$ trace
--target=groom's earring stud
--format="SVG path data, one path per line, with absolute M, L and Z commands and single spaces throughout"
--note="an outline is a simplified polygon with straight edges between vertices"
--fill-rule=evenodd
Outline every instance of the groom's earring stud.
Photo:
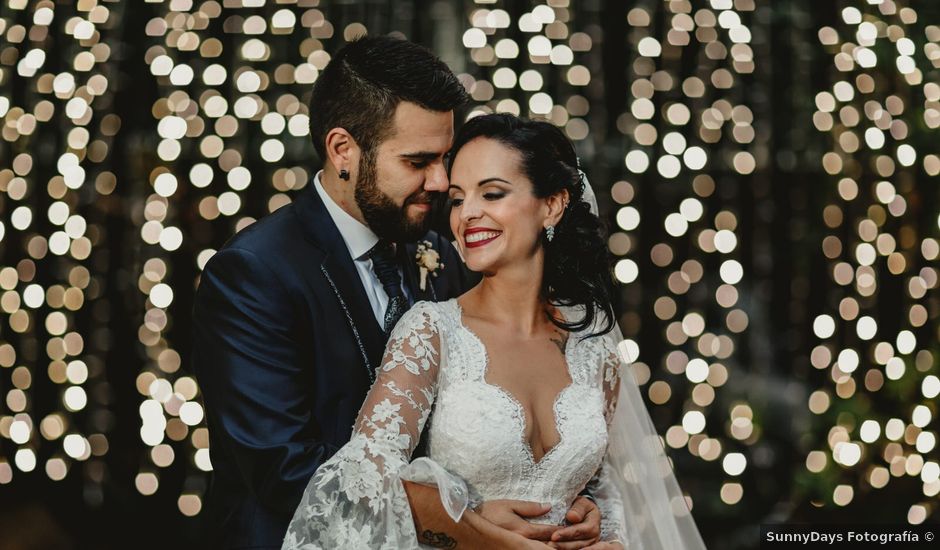
M 546 234 L 546 239 L 550 242 L 554 239 L 555 233 L 555 227 L 552 225 L 550 225 L 545 228 Z
M 343 169 L 339 171 L 339 177 L 344 180 L 348 181 L 350 179 L 350 175 L 348 171 L 349 170 Z

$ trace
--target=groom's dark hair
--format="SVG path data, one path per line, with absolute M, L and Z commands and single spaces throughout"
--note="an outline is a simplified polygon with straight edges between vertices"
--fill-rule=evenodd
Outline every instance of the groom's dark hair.
M 426 48 L 404 39 L 384 35 L 359 37 L 340 49 L 319 76 L 313 87 L 309 106 L 311 139 L 321 160 L 326 161 L 325 138 L 330 129 L 341 127 L 348 131 L 365 151 L 371 150 L 385 138 L 391 128 L 395 109 L 401 101 L 412 102 L 428 110 L 443 112 L 452 111 L 466 103 L 469 99 L 466 90 L 447 65 Z

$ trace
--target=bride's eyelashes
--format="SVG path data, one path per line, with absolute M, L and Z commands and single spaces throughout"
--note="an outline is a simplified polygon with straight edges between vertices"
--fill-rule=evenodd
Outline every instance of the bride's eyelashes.
M 494 191 L 496 190 L 483 193 L 483 200 L 491 202 L 498 201 L 510 193 L 507 191 Z M 463 198 L 453 197 L 447 197 L 447 207 L 452 209 L 458 207 L 463 204 Z
M 484 199 L 490 201 L 494 201 L 499 200 L 505 197 L 507 193 L 487 193 L 483 195 Z M 459 207 L 462 203 L 464 199 L 458 198 L 449 198 L 448 201 L 451 208 Z

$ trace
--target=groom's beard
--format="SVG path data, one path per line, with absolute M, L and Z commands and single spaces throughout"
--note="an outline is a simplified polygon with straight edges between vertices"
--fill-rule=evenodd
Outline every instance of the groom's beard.
M 432 201 L 432 194 L 423 191 L 409 196 L 400 207 L 387 195 L 378 188 L 376 164 L 373 152 L 367 152 L 361 157 L 358 178 L 355 191 L 355 200 L 367 224 L 378 237 L 393 242 L 413 242 L 427 234 L 432 217 L 426 213 L 418 219 L 409 219 L 406 208 L 412 203 L 428 203 Z

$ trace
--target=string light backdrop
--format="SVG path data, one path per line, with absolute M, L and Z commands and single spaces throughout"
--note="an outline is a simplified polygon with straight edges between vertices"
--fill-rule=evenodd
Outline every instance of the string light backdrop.
M 22 529 L 25 505 L 36 500 L 88 546 L 124 543 L 123 531 L 151 532 L 154 522 L 170 527 L 146 544 L 195 547 L 212 463 L 199 387 L 190 367 L 190 311 L 201 268 L 231 235 L 291 201 L 320 166 L 307 135 L 309 89 L 336 49 L 359 34 L 393 32 L 428 45 L 451 65 L 474 99 L 466 116 L 499 111 L 548 119 L 572 138 L 611 229 L 609 245 L 620 290 L 624 353 L 635 360 L 632 367 L 710 547 L 746 548 L 753 525 L 776 520 L 833 521 L 878 518 L 914 524 L 936 520 L 940 472 L 936 452 L 940 299 L 937 295 L 940 222 L 936 182 L 940 172 L 940 3 L 911 0 L 773 0 L 361 0 L 76 0 L 3 0 L 0 4 L 0 508 L 0 529 Z
M 551 0 L 546 3 L 536 3 L 528 10 L 513 18 L 505 9 L 481 7 L 472 9 L 468 15 L 469 28 L 463 33 L 462 41 L 476 67 L 473 75 L 462 75 L 473 99 L 480 103 L 469 113 L 470 117 L 485 113 L 500 112 L 547 119 L 564 130 L 570 139 L 579 143 L 589 136 L 589 126 L 583 117 L 591 110 L 583 89 L 591 82 L 591 73 L 581 58 L 586 58 L 592 47 L 592 39 L 587 32 L 575 32 L 576 24 L 569 0 Z M 480 5 L 492 5 L 496 2 L 479 1 Z
M 743 486 L 739 479 L 748 467 L 748 449 L 760 439 L 761 429 L 747 400 L 716 399 L 739 367 L 738 341 L 747 331 L 750 316 L 742 306 L 746 271 L 740 254 L 739 211 L 734 202 L 723 200 L 748 183 L 758 164 L 754 151 L 766 158 L 766 147 L 755 146 L 754 116 L 743 91 L 745 79 L 755 70 L 748 20 L 755 8 L 754 2 L 714 1 L 694 7 L 692 2 L 647 3 L 629 10 L 630 43 L 637 46 L 632 58 L 629 109 L 618 118 L 618 129 L 628 136 L 628 149 L 622 159 L 628 176 L 612 186 L 618 230 L 611 239 L 612 252 L 627 257 L 616 264 L 616 276 L 623 284 L 643 280 L 642 293 L 630 292 L 628 323 L 633 332 L 657 332 L 660 342 L 639 356 L 646 361 L 637 365 L 653 406 L 669 406 L 682 412 L 677 422 L 665 430 L 665 443 L 708 462 L 720 462 L 725 479 L 718 491 L 723 503 L 735 506 L 742 498 Z
M 940 470 L 936 457 L 936 430 L 931 429 L 940 382 L 934 373 L 937 347 L 936 317 L 937 257 L 940 252 L 936 238 L 937 195 L 928 176 L 940 174 L 937 139 L 940 125 L 940 89 L 935 78 L 940 62 L 940 27 L 923 24 L 916 9 L 889 1 L 845 4 L 836 27 L 826 26 L 819 30 L 819 42 L 833 54 L 832 86 L 816 95 L 815 127 L 830 137 L 831 149 L 821 160 L 835 190 L 821 215 L 827 230 L 820 246 L 829 263 L 830 290 L 824 310 L 814 319 L 813 330 L 820 342 L 811 353 L 812 365 L 826 375 L 808 401 L 809 409 L 830 424 L 826 436 L 806 457 L 806 469 L 822 478 L 815 488 L 816 505 L 846 506 L 858 499 L 879 499 L 878 491 L 906 476 L 920 478 L 922 495 L 905 495 L 906 521 L 919 525 L 936 509 Z M 887 310 L 886 302 L 899 307 Z
M 330 58 L 320 40 L 332 38 L 335 30 L 314 1 L 306 0 L 287 7 L 257 2 L 206 2 L 197 7 L 187 0 L 162 4 L 161 14 L 147 22 L 146 34 L 160 42 L 147 49 L 145 58 L 160 93 L 151 108 L 160 140 L 156 148 L 157 160 L 148 178 L 152 188 L 139 200 L 143 222 L 140 231 L 143 260 L 138 286 L 145 299 L 145 315 L 138 334 L 148 359 L 137 381 L 137 389 L 145 398 L 140 407 L 141 439 L 151 449 L 136 478 L 136 488 L 144 495 L 154 494 L 159 488 L 159 470 L 179 461 L 189 471 L 177 503 L 182 514 L 198 515 L 205 486 L 204 472 L 212 471 L 207 432 L 196 381 L 180 369 L 181 353 L 164 332 L 172 322 L 173 305 L 181 285 L 171 282 L 174 270 L 189 274 L 201 269 L 225 238 L 291 201 L 286 192 L 303 188 L 309 179 L 310 153 L 305 140 L 308 130 L 307 106 L 300 100 Z M 346 29 L 346 39 L 364 31 L 351 26 Z M 189 288 L 193 278 L 176 277 Z
M 113 113 L 115 68 L 111 20 L 119 19 L 123 6 L 107 6 L 85 1 L 67 5 L 46 2 L 9 1 L 0 20 L 5 45 L 0 55 L 2 135 L 0 177 L 4 217 L 0 227 L 3 263 L 0 274 L 3 327 L 0 336 L 0 382 L 6 408 L 0 416 L 0 435 L 14 444 L 0 450 L 0 485 L 12 483 L 16 474 L 42 475 L 56 483 L 71 473 L 83 480 L 83 499 L 90 504 L 101 504 L 107 470 L 101 458 L 108 453 L 114 417 L 109 408 L 113 390 L 107 379 L 105 358 L 114 341 L 104 323 L 111 312 L 105 294 L 108 277 L 108 229 L 104 226 L 111 203 L 108 199 L 118 184 L 112 171 L 114 138 L 122 122 Z

